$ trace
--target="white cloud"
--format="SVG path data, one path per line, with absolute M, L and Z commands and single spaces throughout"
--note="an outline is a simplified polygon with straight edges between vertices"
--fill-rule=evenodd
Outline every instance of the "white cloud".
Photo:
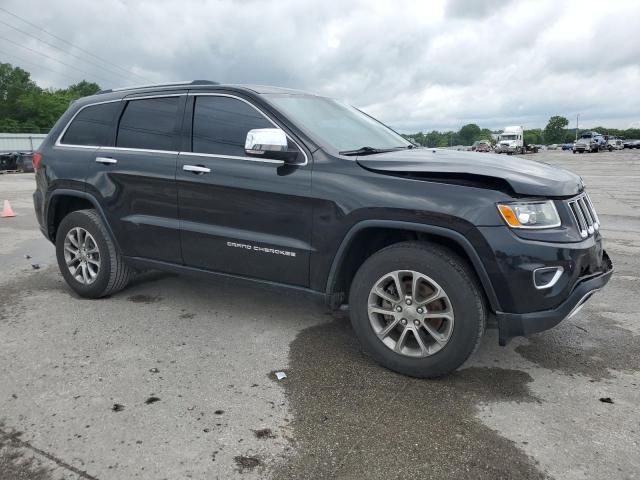
M 107 87 L 143 82 L 139 76 L 155 81 L 207 78 L 225 82 L 270 84 L 308 90 L 344 99 L 403 131 L 457 128 L 472 121 L 491 128 L 520 123 L 530 127 L 543 126 L 550 115 L 560 114 L 572 118 L 580 111 L 582 124 L 593 126 L 600 124 L 623 127 L 640 119 L 640 35 L 635 34 L 640 22 L 640 4 L 635 0 L 615 0 L 607 3 L 579 0 L 500 1 L 496 0 L 383 1 L 347 0 L 210 1 L 192 0 L 137 1 L 105 0 L 96 3 L 79 0 L 40 1 L 4 0 L 3 7 L 132 73 L 128 74 L 108 64 L 107 71 L 42 44 L 30 37 L 5 30 L 14 40 L 89 73 L 84 74 L 0 40 L 0 49 L 11 54 L 5 61 L 21 64 L 44 86 L 62 86 L 85 77 Z M 0 19 L 40 36 L 46 35 L 0 11 Z M 72 53 L 96 63 L 96 59 L 72 49 Z M 48 36 L 48 40 L 68 50 L 68 46 Z

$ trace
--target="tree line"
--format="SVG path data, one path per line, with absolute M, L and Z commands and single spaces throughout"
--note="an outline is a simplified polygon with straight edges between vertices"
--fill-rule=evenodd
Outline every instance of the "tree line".
M 420 132 L 412 134 L 402 134 L 405 138 L 409 139 L 420 145 L 430 147 L 444 147 L 458 145 L 471 145 L 476 141 L 485 140 L 493 142 L 493 135 L 502 133 L 502 130 L 491 130 L 481 127 L 476 124 L 466 124 L 460 130 L 442 132 L 434 130 L 427 133 Z M 571 143 L 575 140 L 576 130 L 567 128 L 570 120 L 561 116 L 551 116 L 545 128 L 529 129 L 524 129 L 524 139 L 526 144 L 535 144 L 542 145 Z M 626 139 L 640 139 L 640 129 L 634 128 L 624 130 L 604 127 L 595 127 L 587 130 Z
M 8 63 L 0 63 L 0 133 L 47 133 L 73 100 L 96 93 L 100 88 L 97 83 L 82 81 L 63 89 L 42 89 L 31 79 L 30 73 L 19 67 L 15 67 Z M 420 145 L 430 147 L 444 147 L 456 145 L 471 145 L 474 141 L 485 140 L 492 141 L 492 134 L 501 133 L 471 123 L 463 126 L 457 131 L 433 131 L 426 133 L 421 132 L 402 135 Z M 570 143 L 575 139 L 575 129 L 568 129 L 569 120 L 561 116 L 552 116 L 544 129 L 529 129 L 524 131 L 525 143 L 532 144 Z M 596 127 L 591 130 L 628 139 L 640 139 L 640 129 L 630 129 L 624 130 Z
M 64 89 L 44 89 L 38 86 L 30 77 L 30 73 L 19 67 L 14 67 L 8 63 L 0 63 L 0 132 L 7 133 L 47 133 L 57 120 L 68 107 L 71 101 L 84 96 L 95 94 L 100 88 L 98 84 L 83 80 Z

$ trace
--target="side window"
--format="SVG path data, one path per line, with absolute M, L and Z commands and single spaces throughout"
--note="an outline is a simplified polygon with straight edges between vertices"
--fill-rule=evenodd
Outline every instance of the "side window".
M 61 141 L 62 144 L 74 145 L 97 146 L 113 146 L 113 134 L 116 115 L 122 105 L 120 101 L 86 107 L 77 114 L 66 131 Z
M 148 99 L 132 100 L 128 102 L 120 121 L 117 134 L 116 147 L 149 149 L 154 150 L 168 150 L 173 151 L 178 150 L 178 136 L 176 127 L 179 116 L 178 111 L 180 103 L 180 97 L 165 97 Z
M 245 156 L 244 146 L 247 132 L 252 129 L 267 128 L 274 128 L 273 124 L 254 108 L 242 101 L 234 98 L 219 96 L 197 96 L 195 102 L 193 125 L 192 152 L 238 156 Z

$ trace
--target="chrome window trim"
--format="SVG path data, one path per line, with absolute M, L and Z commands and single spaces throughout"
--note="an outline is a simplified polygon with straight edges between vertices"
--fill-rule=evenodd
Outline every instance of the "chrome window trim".
M 95 102 L 84 105 L 71 117 L 58 137 L 54 145 L 56 147 L 88 149 L 107 149 L 119 151 L 128 151 L 154 153 L 163 153 L 193 156 L 202 156 L 212 158 L 218 158 L 231 159 L 274 164 L 284 164 L 282 160 L 265 159 L 217 154 L 180 151 L 158 150 L 135 148 L 128 148 L 120 147 L 68 144 L 62 143 L 62 139 L 70 126 L 80 112 L 89 107 L 104 104 L 155 98 L 160 98 L 186 96 L 217 96 L 233 98 L 241 101 L 247 104 L 256 110 L 274 126 L 284 131 L 285 130 L 259 108 L 250 102 L 238 96 L 230 94 L 207 92 L 183 92 L 185 93 L 163 94 L 152 95 L 137 97 L 123 97 L 118 99 Z M 285 131 L 287 138 L 291 140 L 301 152 L 303 154 L 305 161 L 297 166 L 304 166 L 308 165 L 308 157 L 301 145 Z
M 106 147 L 97 147 L 102 151 L 110 150 L 119 151 L 127 151 L 136 152 L 151 153 L 174 154 L 176 155 L 180 153 L 179 151 L 164 150 L 146 149 L 142 148 L 122 147 Z
M 241 97 L 231 94 L 208 92 L 189 92 L 188 95 L 193 97 L 202 96 L 213 96 L 233 98 L 242 101 L 260 113 L 264 117 L 274 126 L 284 131 L 287 138 L 293 142 L 303 155 L 305 160 L 303 163 L 291 165 L 304 166 L 308 165 L 308 157 L 306 153 L 299 143 L 294 139 L 279 125 L 270 117 L 259 108 L 249 101 Z M 183 153 L 190 153 L 214 157 L 236 159 L 262 162 L 267 163 L 285 163 L 279 160 L 259 159 L 255 159 L 251 157 L 229 156 L 223 155 L 209 154 L 194 152 L 180 152 Z
M 218 158 L 227 159 L 242 160 L 247 161 L 264 163 L 277 164 L 283 165 L 286 163 L 282 160 L 268 159 L 264 159 L 249 157 L 234 156 L 230 155 L 214 154 L 203 153 L 193 152 L 186 152 L 182 151 L 178 153 L 181 156 L 192 156 L 199 157 Z

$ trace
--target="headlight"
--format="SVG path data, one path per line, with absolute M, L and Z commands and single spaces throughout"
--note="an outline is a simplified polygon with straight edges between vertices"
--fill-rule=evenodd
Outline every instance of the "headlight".
M 561 221 L 553 201 L 539 201 L 535 202 L 518 202 L 497 204 L 498 210 L 509 227 L 513 228 L 536 229 L 551 228 L 556 227 L 561 225 Z

